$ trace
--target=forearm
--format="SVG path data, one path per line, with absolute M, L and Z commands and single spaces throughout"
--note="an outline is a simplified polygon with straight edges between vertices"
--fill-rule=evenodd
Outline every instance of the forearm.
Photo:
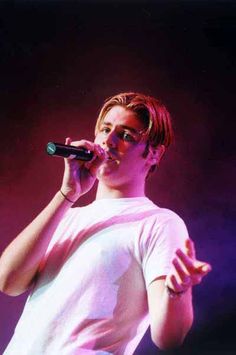
M 177 347 L 181 345 L 184 339 L 191 327 L 193 320 L 192 293 L 190 288 L 187 292 L 182 295 L 172 299 L 164 288 L 160 305 L 159 312 L 157 312 L 153 320 L 151 320 L 151 330 L 152 338 L 154 342 L 159 348 L 164 349 L 168 349 Z
M 172 261 L 172 268 L 166 277 L 162 276 L 153 281 L 149 286 L 147 290 L 148 296 L 148 302 L 150 317 L 151 331 L 152 339 L 157 346 L 162 349 L 174 348 L 182 344 L 184 339 L 191 327 L 193 320 L 192 291 L 192 286 L 199 284 L 204 276 L 211 270 L 211 266 L 209 264 L 197 260 L 194 247 L 194 243 L 188 238 L 185 243 L 185 250 L 177 249 L 175 253 L 175 256 Z M 167 291 L 167 287 L 175 293 L 183 293 L 174 298 L 171 298 Z
M 72 205 L 58 192 L 44 209 L 8 246 L 3 253 L 0 259 L 0 290 L 10 295 L 17 295 L 22 293 L 28 289 L 37 271 L 40 262 L 46 250 L 51 239 L 52 235 L 57 227 L 59 222 L 65 213 Z

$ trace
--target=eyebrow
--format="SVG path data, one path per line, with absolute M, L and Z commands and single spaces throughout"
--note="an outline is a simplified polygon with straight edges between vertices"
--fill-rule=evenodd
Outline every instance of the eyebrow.
M 123 124 L 117 126 L 120 127 L 124 129 L 126 129 L 136 134 L 140 134 L 141 131 L 142 133 L 142 130 L 138 130 L 132 127 L 125 125 L 121 125 Z M 106 122 L 104 120 L 101 124 L 101 126 L 104 125 L 110 127 L 112 127 L 112 124 L 110 122 Z

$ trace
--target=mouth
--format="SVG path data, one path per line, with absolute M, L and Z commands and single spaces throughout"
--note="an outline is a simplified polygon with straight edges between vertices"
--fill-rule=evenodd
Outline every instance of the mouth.
M 119 165 L 120 163 L 120 161 L 114 156 L 110 153 L 111 152 L 106 151 L 106 161 L 109 162 L 114 162 Z

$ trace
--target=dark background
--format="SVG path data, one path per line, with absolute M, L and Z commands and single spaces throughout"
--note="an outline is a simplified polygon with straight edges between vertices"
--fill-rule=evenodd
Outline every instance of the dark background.
M 236 6 L 234 1 L 165 1 L 0 1 L 0 80 L 1 152 L 0 211 L 1 227 L 0 250 L 1 252 L 14 236 L 38 213 L 54 194 L 60 185 L 63 163 L 62 159 L 50 158 L 45 152 L 45 144 L 51 140 L 63 142 L 65 137 L 93 139 L 93 127 L 100 108 L 105 98 L 122 91 L 138 91 L 161 98 L 166 104 L 172 114 L 175 128 L 175 143 L 166 154 L 160 168 L 148 183 L 147 194 L 156 204 L 173 209 L 185 220 L 192 238 L 196 244 L 199 259 L 206 260 L 212 264 L 213 270 L 202 283 L 194 288 L 195 322 L 182 348 L 174 353 L 187 354 L 232 354 L 236 349 L 235 330 L 236 300 L 235 269 L 235 225 L 233 217 L 235 196 L 235 166 L 234 162 L 235 124 L 235 22 Z M 0 354 L 7 345 L 23 307 L 27 295 L 10 297 L 0 294 Z M 135 353 L 139 355 L 157 353 L 148 333 Z M 84 204 L 91 201 L 94 197 L 95 188 L 80 202 Z

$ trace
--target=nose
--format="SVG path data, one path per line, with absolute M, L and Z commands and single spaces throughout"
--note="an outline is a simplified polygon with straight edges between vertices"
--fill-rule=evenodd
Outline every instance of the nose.
M 103 141 L 103 145 L 107 145 L 106 146 L 111 148 L 115 148 L 117 144 L 117 138 L 118 138 L 115 132 L 116 131 L 110 131 L 106 136 Z

